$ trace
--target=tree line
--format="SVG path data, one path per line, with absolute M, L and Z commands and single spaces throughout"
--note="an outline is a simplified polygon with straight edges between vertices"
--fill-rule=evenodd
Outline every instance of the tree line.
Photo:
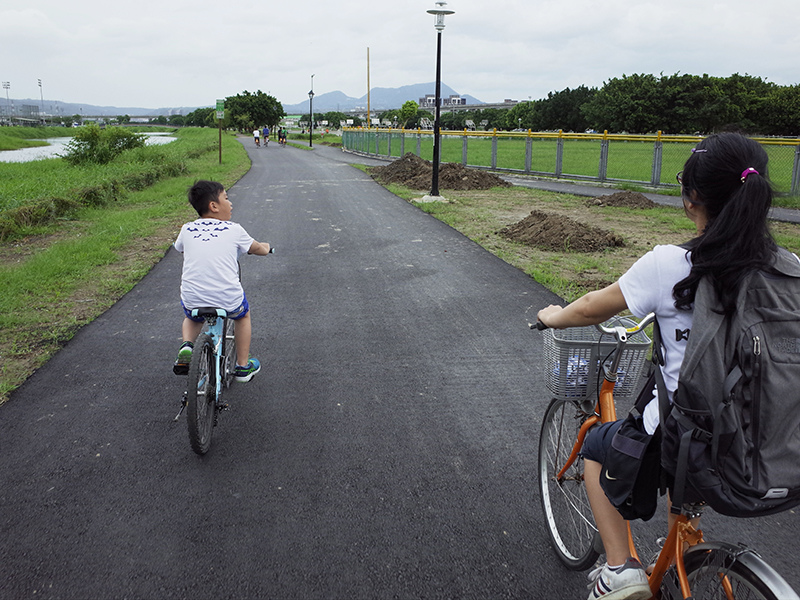
M 669 75 L 636 74 L 609 79 L 600 89 L 583 86 L 550 93 L 543 99 L 519 103 L 510 109 L 480 109 L 469 111 L 441 110 L 442 129 L 456 130 L 465 129 L 467 119 L 478 125 L 486 120 L 485 129 L 512 130 L 517 129 L 539 131 L 563 130 L 568 132 L 605 131 L 612 133 L 628 133 L 707 134 L 724 130 L 735 130 L 754 135 L 800 136 L 800 85 L 780 86 L 755 76 L 734 74 L 728 77 L 718 77 L 681 74 Z M 431 118 L 430 111 L 419 110 L 420 116 L 407 122 L 406 127 L 415 127 L 422 116 Z M 381 118 L 392 119 L 398 111 L 387 111 Z
M 549 93 L 546 98 L 518 103 L 509 109 L 495 108 L 455 111 L 443 108 L 441 114 L 442 129 L 463 130 L 469 121 L 484 129 L 582 132 L 589 131 L 642 134 L 660 131 L 667 134 L 707 134 L 724 130 L 735 130 L 754 135 L 800 136 L 800 85 L 780 86 L 755 76 L 735 74 L 728 77 L 702 76 L 677 73 L 673 75 L 634 74 L 608 80 L 599 88 L 580 87 Z M 285 114 L 282 104 L 273 97 L 260 91 L 253 93 L 246 91 L 225 99 L 225 117 L 223 127 L 247 131 L 267 125 L 274 129 Z M 416 128 L 426 119 L 433 120 L 430 109 L 421 109 L 414 101 L 407 101 L 401 108 L 376 114 L 383 121 L 388 120 L 399 127 Z M 200 108 L 183 117 L 183 125 L 217 127 L 215 108 Z M 314 114 L 316 127 L 324 120 L 336 129 L 343 120 L 354 119 L 354 127 L 364 124 L 360 118 L 334 111 Z M 308 113 L 300 119 L 309 122 Z

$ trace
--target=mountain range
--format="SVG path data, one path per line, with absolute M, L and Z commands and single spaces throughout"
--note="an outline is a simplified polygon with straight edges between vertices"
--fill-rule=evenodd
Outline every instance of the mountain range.
M 200 107 L 173 107 L 151 108 L 100 106 L 88 104 L 36 99 L 11 99 L 9 103 L 19 111 L 23 105 L 44 106 L 44 113 L 65 116 L 81 115 L 86 116 L 114 116 L 127 115 L 132 117 L 149 116 L 168 116 L 178 114 L 185 115 Z M 396 88 L 372 88 L 369 100 L 370 108 L 373 112 L 400 108 L 408 99 L 416 102 L 428 94 L 433 95 L 435 91 L 435 82 L 403 86 Z M 367 94 L 359 98 L 351 97 L 340 91 L 333 91 L 314 96 L 313 107 L 315 113 L 335 111 L 345 112 L 356 109 L 367 109 Z M 309 108 L 308 100 L 295 104 L 282 104 L 287 115 L 307 113 Z M 441 84 L 441 97 L 446 98 L 459 94 L 447 85 Z M 483 103 L 469 95 L 463 95 L 468 105 Z M 0 101 L 0 112 L 6 112 L 6 102 Z
M 23 111 L 22 107 L 26 105 L 34 106 L 41 111 L 42 104 L 46 115 L 57 115 L 63 117 L 71 117 L 75 115 L 87 116 L 87 117 L 104 116 L 114 117 L 124 115 L 133 117 L 154 116 L 186 115 L 199 107 L 170 107 L 156 108 L 100 106 L 82 103 L 74 103 L 51 100 L 29 99 L 10 99 L 10 103 L 18 115 Z M 5 114 L 7 110 L 5 99 L 0 99 L 0 113 Z
M 411 100 L 415 102 L 429 94 L 433 95 L 435 91 L 435 82 L 415 84 L 394 88 L 372 88 L 369 99 L 370 110 L 386 110 L 400 108 L 404 102 Z M 359 98 L 350 97 L 340 91 L 314 95 L 313 106 L 315 113 L 335 111 L 345 112 L 356 109 L 366 109 L 368 98 L 366 94 Z M 304 114 L 309 112 L 309 102 L 306 100 L 297 104 L 283 104 L 284 109 L 287 114 Z M 452 95 L 460 95 L 442 82 L 441 87 L 441 97 L 446 98 Z M 483 103 L 470 95 L 463 95 L 469 105 Z

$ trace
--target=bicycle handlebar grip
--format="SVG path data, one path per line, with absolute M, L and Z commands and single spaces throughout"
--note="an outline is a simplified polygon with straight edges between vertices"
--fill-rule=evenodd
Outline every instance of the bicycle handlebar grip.
M 548 329 L 549 327 L 542 322 L 537 320 L 538 321 L 534 324 L 529 324 L 530 329 L 535 329 L 541 331 Z
M 275 254 L 275 248 L 272 246 L 270 246 L 269 254 Z

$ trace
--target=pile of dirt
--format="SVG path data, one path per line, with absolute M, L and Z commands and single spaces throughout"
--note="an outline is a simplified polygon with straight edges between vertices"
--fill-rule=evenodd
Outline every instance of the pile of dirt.
M 599 196 L 587 201 L 587 205 L 592 206 L 605 206 L 616 207 L 639 208 L 652 208 L 658 205 L 639 192 L 627 191 L 621 191 L 609 195 Z
M 384 184 L 395 183 L 416 190 L 430 189 L 433 171 L 431 163 L 411 153 L 407 153 L 402 157 L 394 161 L 388 165 L 374 168 L 371 175 Z M 459 190 L 484 190 L 496 187 L 507 187 L 511 185 L 492 173 L 480 170 L 466 168 L 459 164 L 449 163 L 439 166 L 439 185 L 440 189 Z
M 569 251 L 576 252 L 594 252 L 613 247 L 621 247 L 625 245 L 621 237 L 611 232 L 585 225 L 567 217 L 533 210 L 529 216 L 515 224 L 496 232 L 500 235 L 508 239 L 536 247 L 545 250 L 557 252 Z

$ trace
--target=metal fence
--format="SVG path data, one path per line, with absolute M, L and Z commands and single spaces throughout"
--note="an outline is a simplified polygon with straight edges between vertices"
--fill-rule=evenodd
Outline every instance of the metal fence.
M 682 168 L 691 148 L 704 138 L 697 136 L 638 135 L 513 132 L 479 132 L 465 131 L 441 131 L 441 161 L 500 171 L 559 178 L 616 183 L 629 183 L 660 187 L 677 187 L 675 176 Z M 433 157 L 433 131 L 424 130 L 344 128 L 342 139 L 344 150 L 375 156 L 398 157 L 410 152 L 429 161 Z M 800 195 L 800 139 L 772 138 L 754 138 L 765 147 L 770 159 L 770 178 L 777 191 L 783 194 Z

